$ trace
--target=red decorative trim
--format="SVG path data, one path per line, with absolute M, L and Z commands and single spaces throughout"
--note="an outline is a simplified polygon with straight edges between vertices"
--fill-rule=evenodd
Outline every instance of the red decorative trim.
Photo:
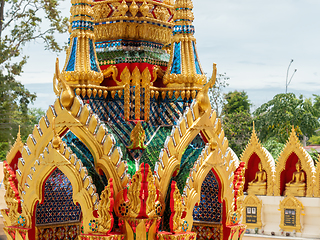
M 9 173 L 10 175 L 8 179 L 8 181 L 11 187 L 15 194 L 15 197 L 18 202 L 19 206 L 18 208 L 18 212 L 21 213 L 21 201 L 18 189 L 18 181 L 16 177 L 15 173 L 9 164 L 5 161 L 3 162 L 4 166 Z

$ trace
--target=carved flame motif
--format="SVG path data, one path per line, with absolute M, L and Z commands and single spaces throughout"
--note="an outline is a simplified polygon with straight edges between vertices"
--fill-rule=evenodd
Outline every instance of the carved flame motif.
M 186 214 L 186 209 L 184 205 L 183 204 L 182 198 L 178 189 L 175 181 L 172 181 L 171 187 L 170 202 L 171 215 L 170 218 L 170 229 L 172 233 L 181 232 L 182 230 L 182 225 L 183 221 L 181 221 L 185 218 Z
M 18 190 L 15 185 L 14 181 L 15 177 L 14 173 L 11 169 L 9 165 L 5 162 L 4 175 L 3 183 L 6 190 L 6 192 L 4 198 L 8 208 L 8 212 L 7 210 L 6 213 L 9 218 L 11 222 L 11 225 L 17 225 L 18 215 L 19 217 L 19 212 L 21 212 L 20 199 L 18 192 Z
M 129 189 L 128 190 L 128 196 L 127 196 L 130 203 L 129 205 L 131 214 L 136 216 L 139 214 L 141 207 L 141 200 L 139 195 L 140 195 L 142 184 L 142 172 L 141 174 L 142 169 L 141 169 L 133 176 L 131 185 Z
M 99 219 L 98 217 L 99 228 L 99 232 L 109 233 L 112 229 L 114 221 L 112 213 L 113 209 L 114 202 L 113 195 L 113 185 L 112 178 L 110 178 L 108 182 L 108 184 L 102 192 L 100 197 L 101 199 L 99 203 L 98 209 Z
M 141 163 L 139 170 L 136 173 L 132 178 L 131 183 L 128 189 L 125 189 L 119 192 L 117 196 L 115 206 L 115 210 L 116 214 L 120 217 L 129 218 L 151 218 L 156 217 L 161 215 L 163 211 L 162 210 L 163 200 L 158 189 L 155 184 L 155 179 L 148 164 Z
M 129 149 L 144 149 L 147 147 L 144 145 L 145 137 L 145 132 L 141 124 L 141 122 L 137 122 L 136 126 L 133 129 L 130 135 L 130 139 L 132 143 L 128 148 Z

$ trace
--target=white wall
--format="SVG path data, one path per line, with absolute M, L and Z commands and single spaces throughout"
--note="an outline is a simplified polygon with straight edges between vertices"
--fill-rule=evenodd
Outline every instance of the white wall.
M 280 209 L 280 202 L 286 197 L 274 196 L 257 196 L 262 202 L 262 214 L 261 212 L 262 220 L 262 229 L 259 230 L 259 234 L 263 234 L 264 236 L 258 237 L 252 229 L 252 234 L 246 236 L 244 239 L 260 239 L 260 237 L 264 238 L 268 236 L 272 238 L 271 232 L 275 232 L 275 236 L 282 236 L 288 239 L 286 236 L 286 232 L 283 232 L 279 227 L 281 219 L 281 212 L 277 209 Z M 301 227 L 302 225 L 301 233 L 295 233 L 291 232 L 290 235 L 292 237 L 296 236 L 297 237 L 316 239 L 320 239 L 320 198 L 296 197 L 304 206 L 304 211 L 301 212 L 306 214 L 301 216 Z

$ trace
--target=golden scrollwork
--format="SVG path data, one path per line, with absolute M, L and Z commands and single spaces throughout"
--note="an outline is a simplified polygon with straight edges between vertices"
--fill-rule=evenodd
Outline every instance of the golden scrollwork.
M 170 13 L 168 12 L 167 8 L 160 6 L 156 6 L 154 10 L 155 15 L 157 19 L 160 19 L 162 21 L 168 21 L 169 17 L 170 17 Z
M 126 14 L 129 8 L 125 0 L 123 0 L 120 5 L 119 5 L 117 9 L 119 11 L 117 11 L 119 14 L 119 16 L 126 16 Z
M 164 44 L 169 44 L 171 37 L 171 29 L 168 27 L 163 27 L 156 25 L 150 25 L 146 23 L 141 23 L 119 22 L 115 22 L 117 23 L 96 25 L 94 30 L 96 39 L 96 41 L 104 41 L 118 39 L 127 39 L 129 38 L 133 40 L 143 40 L 156 42 Z M 130 21 L 129 17 L 126 21 Z
M 163 77 L 165 73 L 164 69 L 163 71 L 159 66 L 154 66 L 153 69 L 153 77 L 154 75 L 153 80 L 153 82 L 157 80 L 158 76 L 159 78 L 163 78 Z
M 157 209 L 159 206 L 162 208 L 162 205 L 160 199 L 158 194 L 157 196 L 157 189 L 155 183 L 155 179 L 150 168 L 149 168 L 147 172 L 144 173 L 148 176 L 146 176 L 146 181 L 148 185 L 147 192 L 148 190 L 148 196 L 146 200 L 146 214 L 149 216 L 160 216 L 162 209 Z M 159 200 L 157 199 L 158 197 L 159 199 Z
M 141 5 L 139 9 L 141 13 L 144 17 L 148 17 L 147 16 L 151 18 L 152 18 L 152 14 L 150 14 L 150 9 L 154 8 L 153 7 L 153 5 L 151 4 L 147 4 L 145 0 L 142 5 Z

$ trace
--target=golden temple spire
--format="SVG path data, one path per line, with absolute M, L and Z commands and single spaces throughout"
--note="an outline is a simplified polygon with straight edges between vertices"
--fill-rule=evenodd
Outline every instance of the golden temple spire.
M 65 64 L 62 74 L 65 78 L 67 83 L 72 84 L 90 84 L 99 85 L 103 80 L 103 74 L 102 74 L 98 64 L 97 59 L 94 41 L 95 42 L 93 16 L 93 11 L 91 7 L 92 3 L 92 0 L 71 0 L 72 5 L 70 11 L 71 15 L 70 19 L 71 23 L 70 30 L 70 41 Z
M 255 130 L 255 124 L 253 120 L 253 128 L 251 137 L 250 142 L 259 143 L 259 140 Z
M 171 45 L 171 55 L 168 67 L 163 79 L 164 84 L 170 86 L 182 86 L 186 87 L 198 85 L 202 85 L 206 83 L 206 77 L 204 74 L 200 64 L 196 48 L 196 40 L 194 36 L 194 27 L 192 24 L 194 18 L 192 10 L 193 9 L 193 5 L 191 0 L 176 0 L 175 5 L 175 13 L 173 18 L 174 22 L 173 35 Z

